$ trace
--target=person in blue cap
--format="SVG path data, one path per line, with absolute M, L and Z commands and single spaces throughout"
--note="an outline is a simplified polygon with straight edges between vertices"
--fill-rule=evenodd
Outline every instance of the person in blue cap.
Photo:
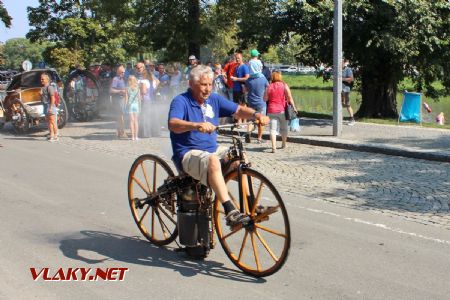
M 250 52 L 251 58 L 248 63 L 250 71 L 250 75 L 246 82 L 246 86 L 248 91 L 247 96 L 247 105 L 263 115 L 266 115 L 266 103 L 263 98 L 265 91 L 269 84 L 266 78 L 262 72 L 263 67 L 262 62 L 257 58 L 260 54 L 257 49 L 252 49 Z M 263 126 L 258 126 L 257 143 L 262 144 Z M 246 142 L 251 142 L 250 135 L 246 136 Z

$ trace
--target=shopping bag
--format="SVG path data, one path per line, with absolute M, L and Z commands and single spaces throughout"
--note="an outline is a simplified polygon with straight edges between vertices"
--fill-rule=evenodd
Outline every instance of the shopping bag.
M 290 121 L 290 131 L 297 132 L 301 131 L 300 130 L 300 127 L 299 118 L 295 118 Z

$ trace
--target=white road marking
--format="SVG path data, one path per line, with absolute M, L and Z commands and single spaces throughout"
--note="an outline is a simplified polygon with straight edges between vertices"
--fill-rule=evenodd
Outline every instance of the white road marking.
M 363 224 L 376 227 L 385 230 L 405 235 L 416 237 L 422 239 L 431 241 L 442 244 L 450 245 L 450 241 L 426 236 L 412 232 L 408 232 L 403 230 L 399 228 L 395 228 L 385 225 L 386 224 L 375 223 L 357 218 L 347 217 L 331 212 L 326 211 L 318 209 L 309 208 L 302 206 L 296 205 L 292 205 L 294 206 L 311 212 L 323 214 L 332 216 L 346 220 L 351 222 Z

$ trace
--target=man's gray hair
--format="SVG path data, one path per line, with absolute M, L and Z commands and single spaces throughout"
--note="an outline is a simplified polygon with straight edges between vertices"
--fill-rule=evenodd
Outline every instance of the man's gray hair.
M 189 76 L 189 80 L 193 82 L 197 82 L 205 75 L 211 79 L 215 78 L 214 77 L 214 74 L 211 68 L 207 66 L 201 65 L 199 65 L 191 69 Z

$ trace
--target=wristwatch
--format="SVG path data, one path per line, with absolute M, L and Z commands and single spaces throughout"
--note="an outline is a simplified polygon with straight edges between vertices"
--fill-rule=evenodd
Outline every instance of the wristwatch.
M 256 118 L 256 114 L 260 113 L 257 111 L 256 110 L 253 114 L 253 117 Z

